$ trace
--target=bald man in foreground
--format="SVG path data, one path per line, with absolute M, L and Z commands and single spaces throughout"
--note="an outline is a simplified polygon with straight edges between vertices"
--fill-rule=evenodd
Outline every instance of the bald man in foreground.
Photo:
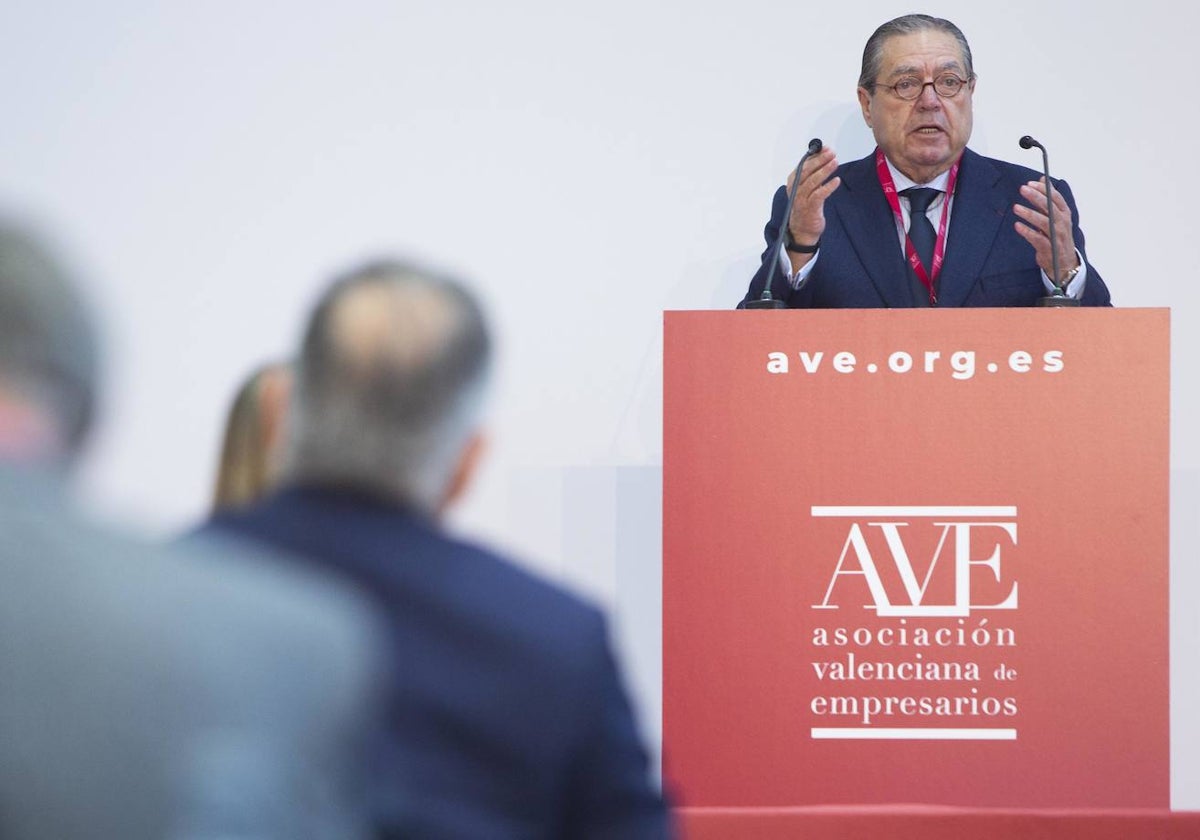
M 201 533 L 222 533 L 281 547 L 321 568 L 338 570 L 377 598 L 388 610 L 398 676 L 390 700 L 390 733 L 380 746 L 382 789 L 376 812 L 388 835 L 435 838 L 616 838 L 633 840 L 671 836 L 666 811 L 648 776 L 648 764 L 600 612 L 486 549 L 451 538 L 438 522 L 466 488 L 481 454 L 480 411 L 489 365 L 490 339 L 478 304 L 455 282 L 409 266 L 386 263 L 366 266 L 335 283 L 319 302 L 308 325 L 298 364 L 290 452 L 283 490 L 255 508 L 216 515 Z

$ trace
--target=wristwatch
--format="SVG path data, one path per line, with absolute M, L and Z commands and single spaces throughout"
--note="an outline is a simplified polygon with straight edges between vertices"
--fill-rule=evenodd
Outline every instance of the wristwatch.
M 820 242 L 819 240 L 812 245 L 802 245 L 796 242 L 793 237 L 789 227 L 785 235 L 785 249 L 790 252 L 805 254 L 814 254 L 819 250 Z

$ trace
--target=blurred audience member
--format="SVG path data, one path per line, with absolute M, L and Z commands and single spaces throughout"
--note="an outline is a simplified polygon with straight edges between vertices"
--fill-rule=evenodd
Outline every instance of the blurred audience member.
M 646 756 L 610 645 L 606 622 L 601 612 L 486 549 L 451 537 L 438 521 L 467 488 L 481 452 L 480 414 L 489 369 L 490 339 L 478 303 L 454 281 L 399 263 L 367 265 L 340 280 L 322 297 L 309 321 L 298 364 L 289 465 L 282 490 L 254 508 L 217 514 L 204 531 L 235 534 L 286 550 L 318 567 L 336 569 L 378 597 L 390 611 L 397 681 L 391 701 L 388 782 L 400 798 L 381 805 L 388 830 L 427 840 L 441 838 L 661 838 L 671 834 L 664 803 L 650 783 Z
M 8 840 L 200 840 L 204 838 L 352 838 L 365 836 L 357 766 L 375 708 L 378 629 L 358 594 L 261 553 L 258 557 L 153 548 L 85 521 L 68 507 L 63 479 L 89 428 L 97 384 L 97 341 L 91 317 L 56 260 L 38 239 L 0 220 L 0 836 Z
M 277 363 L 260 366 L 242 383 L 236 393 L 227 417 L 214 495 L 214 509 L 245 506 L 262 498 L 274 485 L 278 474 L 281 450 L 286 431 L 287 410 L 291 392 L 292 378 L 290 365 Z

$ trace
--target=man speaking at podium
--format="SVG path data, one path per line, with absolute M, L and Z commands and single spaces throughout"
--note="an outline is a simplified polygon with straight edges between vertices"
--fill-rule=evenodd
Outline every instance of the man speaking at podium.
M 765 233 L 768 249 L 740 307 L 774 299 L 794 308 L 864 308 L 940 306 L 1030 306 L 1052 297 L 1061 303 L 1110 306 L 1110 294 L 1095 267 L 1088 263 L 1074 199 L 1066 182 L 1054 181 L 1053 208 L 1047 207 L 1043 175 L 1035 170 L 980 156 L 966 147 L 972 131 L 972 99 L 976 81 L 970 48 L 961 30 L 948 20 L 912 13 L 880 25 L 865 45 L 857 94 L 865 122 L 871 127 L 878 149 L 865 158 L 839 166 L 834 150 L 826 147 L 808 156 L 800 170 L 790 217 L 784 218 L 796 173 L 777 191 Z M 1022 147 L 1039 146 L 1032 138 L 1022 138 Z

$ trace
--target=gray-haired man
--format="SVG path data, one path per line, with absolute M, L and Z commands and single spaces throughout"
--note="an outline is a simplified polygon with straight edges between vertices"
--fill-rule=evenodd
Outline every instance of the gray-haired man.
M 335 569 L 375 595 L 389 612 L 397 675 L 389 706 L 388 777 L 401 800 L 385 814 L 390 828 L 420 838 L 665 838 L 670 832 L 663 801 L 649 782 L 647 760 L 609 643 L 602 613 L 484 548 L 452 538 L 438 521 L 466 487 L 481 451 L 480 410 L 490 362 L 490 342 L 481 308 L 458 282 L 400 263 L 376 263 L 343 277 L 323 296 L 308 325 L 298 365 L 291 459 L 282 492 L 250 511 L 219 514 L 206 530 L 234 534 L 285 549 L 323 569 Z
M 344 588 L 259 553 L 228 549 L 163 551 L 90 524 L 69 509 L 63 482 L 91 423 L 97 378 L 97 343 L 90 313 L 44 243 L 0 220 L 0 835 L 7 840 L 162 840 L 166 838 L 354 838 L 367 836 L 361 777 L 362 746 L 377 712 L 378 629 L 373 612 Z

